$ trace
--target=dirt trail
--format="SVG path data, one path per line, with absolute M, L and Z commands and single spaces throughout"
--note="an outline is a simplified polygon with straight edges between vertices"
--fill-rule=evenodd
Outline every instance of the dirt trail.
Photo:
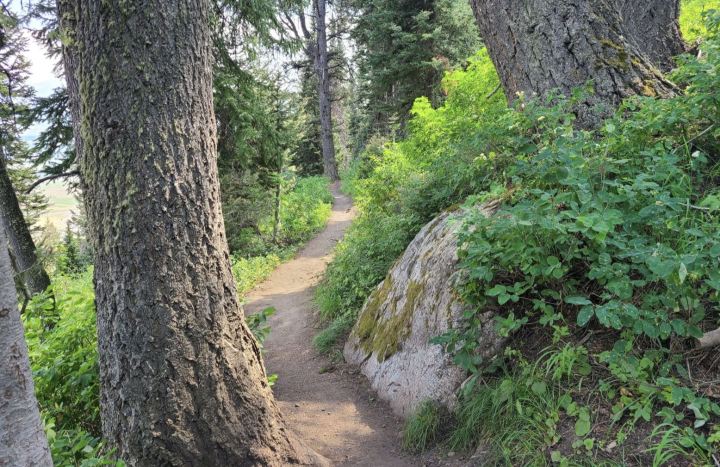
M 376 400 L 365 379 L 342 365 L 333 366 L 327 358 L 318 354 L 311 342 L 318 330 L 313 310 L 313 292 L 330 259 L 334 246 L 343 236 L 354 216 L 350 199 L 334 188 L 335 201 L 328 227 L 307 245 L 294 260 L 282 265 L 262 284 L 247 297 L 245 308 L 248 315 L 273 305 L 278 311 L 270 320 L 271 332 L 265 344 L 265 360 L 268 372 L 278 374 L 279 379 L 273 390 L 281 410 L 291 427 L 312 447 L 330 460 L 334 465 L 387 467 L 419 466 L 422 462 L 400 452 L 400 440 L 401 424 L 384 403 Z

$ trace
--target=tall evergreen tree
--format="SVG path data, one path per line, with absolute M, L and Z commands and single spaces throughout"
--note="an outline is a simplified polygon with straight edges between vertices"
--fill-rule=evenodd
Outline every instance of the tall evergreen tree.
M 321 144 L 323 157 L 324 173 L 332 181 L 339 180 L 336 157 L 331 103 L 332 99 L 331 90 L 331 80 L 329 66 L 327 30 L 327 0 L 313 0 L 313 9 L 315 30 L 314 51 L 314 64 L 317 77 L 320 122 Z
M 358 49 L 356 58 L 359 70 L 360 103 L 365 113 L 365 128 L 357 128 L 357 132 L 364 135 L 391 133 L 393 129 L 403 129 L 413 102 L 417 97 L 426 96 L 436 103 L 440 101 L 439 84 L 446 69 L 461 63 L 480 46 L 478 34 L 473 25 L 473 15 L 466 0 L 353 0 L 352 5 L 357 11 L 357 22 L 352 34 Z
M 311 63 L 306 56 L 302 59 L 293 63 L 299 74 L 299 93 L 298 97 L 300 108 L 300 117 L 301 129 L 292 158 L 292 162 L 298 173 L 303 176 L 322 175 L 324 170 L 322 155 L 319 112 L 317 90 L 317 77 Z
M 130 465 L 260 465 L 323 464 L 323 460 L 293 438 L 279 413 L 266 378 L 259 347 L 245 323 L 231 272 L 221 213 L 216 158 L 216 124 L 212 100 L 212 50 L 210 26 L 211 2 L 207 0 L 179 0 L 170 4 L 162 0 L 67 0 L 60 12 L 64 35 L 75 45 L 75 75 L 84 94 L 80 104 L 82 147 L 79 161 L 95 254 L 95 276 L 103 433 L 109 442 Z
M 22 289 L 27 296 L 43 292 L 50 284 L 49 278 L 39 261 L 36 247 L 31 234 L 31 226 L 35 224 L 40 211 L 46 207 L 46 199 L 41 195 L 29 195 L 24 193 L 35 178 L 29 164 L 30 151 L 22 138 L 22 132 L 27 128 L 28 103 L 32 96 L 32 88 L 27 85 L 29 64 L 23 55 L 26 45 L 21 33 L 18 19 L 12 15 L 5 5 L 1 3 L 0 14 L 0 203 L 0 227 L 4 228 L 9 241 L 10 250 Z
M 215 65 L 214 70 L 214 96 L 215 112 L 218 123 L 218 159 L 224 219 L 231 251 L 247 256 L 265 254 L 267 245 L 261 237 L 260 223 L 273 209 L 273 199 L 279 183 L 278 173 L 282 168 L 288 141 L 295 141 L 298 137 L 287 133 L 293 119 L 288 118 L 278 122 L 276 115 L 279 100 L 286 101 L 286 94 L 280 89 L 281 81 L 268 71 L 269 66 L 262 59 L 277 50 L 286 51 L 290 45 L 278 21 L 279 5 L 273 1 L 262 1 L 249 4 L 241 0 L 222 0 L 224 7 L 216 9 L 217 20 L 213 21 Z
M 315 119 L 311 117 L 316 115 L 319 126 L 319 144 L 323 167 L 323 173 L 333 181 L 339 180 L 336 158 L 332 111 L 332 92 L 327 30 L 327 0 L 311 0 L 309 5 L 310 13 L 305 12 L 306 4 L 296 4 L 286 5 L 284 11 L 284 24 L 287 32 L 292 33 L 297 43 L 302 45 L 305 60 L 300 62 L 300 68 L 306 70 L 302 81 L 304 88 L 313 82 L 315 86 L 316 108 L 308 112 L 311 122 Z M 306 74 L 308 65 L 312 68 L 313 75 Z M 307 96 L 313 95 L 306 90 L 303 94 Z M 312 151 L 308 151 L 308 155 L 312 155 Z

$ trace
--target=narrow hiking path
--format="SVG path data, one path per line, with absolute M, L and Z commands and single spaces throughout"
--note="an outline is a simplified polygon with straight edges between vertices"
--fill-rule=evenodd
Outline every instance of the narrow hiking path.
M 330 259 L 335 246 L 351 223 L 354 216 L 351 200 L 333 187 L 335 200 L 329 223 L 325 230 L 307 244 L 294 260 L 282 265 L 262 284 L 246 297 L 245 313 L 251 314 L 270 306 L 275 307 L 277 312 L 269 321 L 272 330 L 265 344 L 265 361 L 269 374 L 277 373 L 279 378 L 273 390 L 281 410 L 292 429 L 312 447 L 327 458 L 335 465 L 387 467 L 418 466 L 418 460 L 401 452 L 400 447 L 402 425 L 385 404 L 376 400 L 365 379 L 342 364 L 334 365 L 314 349 L 312 339 L 318 331 L 313 310 L 313 292 Z

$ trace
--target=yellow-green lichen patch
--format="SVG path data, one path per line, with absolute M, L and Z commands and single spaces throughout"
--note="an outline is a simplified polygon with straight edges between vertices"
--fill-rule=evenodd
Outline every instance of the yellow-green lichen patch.
M 610 54 L 614 55 L 614 57 L 607 56 L 607 57 L 601 61 L 608 67 L 615 68 L 626 71 L 630 68 L 631 64 L 629 54 L 623 46 L 608 39 L 601 39 L 600 42 Z
M 371 337 L 379 318 L 380 307 L 386 300 L 392 287 L 392 277 L 388 275 L 379 288 L 374 291 L 370 296 L 359 317 L 356 326 L 356 333 L 361 343 Z
M 375 310 L 370 310 L 370 304 L 375 302 L 375 300 L 369 303 L 362 317 L 362 322 L 358 321 L 358 336 L 366 336 L 361 338 L 361 347 L 369 354 L 374 353 L 378 361 L 382 362 L 397 352 L 401 343 L 410 335 L 413 314 L 418 298 L 424 290 L 423 283 L 411 281 L 405 293 L 405 303 L 399 311 L 396 307 L 397 303 L 393 301 L 388 319 L 382 319 L 378 314 L 380 306 L 388 298 L 385 293 L 385 299 L 378 304 Z M 375 311 L 371 314 L 366 312 Z M 368 322 L 372 319 L 372 323 Z
M 648 97 L 657 97 L 657 93 L 653 85 L 652 81 L 646 80 L 644 80 L 643 83 L 641 91 L 642 95 Z

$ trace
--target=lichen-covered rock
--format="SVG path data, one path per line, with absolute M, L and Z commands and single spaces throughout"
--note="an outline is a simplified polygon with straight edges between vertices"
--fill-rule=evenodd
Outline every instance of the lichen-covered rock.
M 431 339 L 444 333 L 461 319 L 465 306 L 454 291 L 458 275 L 457 234 L 462 211 L 443 213 L 423 228 L 409 246 L 402 257 L 391 269 L 387 277 L 368 298 L 344 348 L 345 359 L 350 363 L 359 365 L 379 395 L 388 401 L 395 412 L 404 417 L 411 415 L 418 405 L 426 400 L 432 400 L 451 408 L 454 404 L 456 390 L 467 377 L 466 372 L 453 364 L 450 356 L 438 345 L 430 344 Z M 483 316 L 484 332 L 479 347 L 486 358 L 495 355 L 502 346 L 503 340 L 495 334 L 489 313 Z M 476 208 L 490 216 L 494 210 L 494 206 L 487 205 Z

